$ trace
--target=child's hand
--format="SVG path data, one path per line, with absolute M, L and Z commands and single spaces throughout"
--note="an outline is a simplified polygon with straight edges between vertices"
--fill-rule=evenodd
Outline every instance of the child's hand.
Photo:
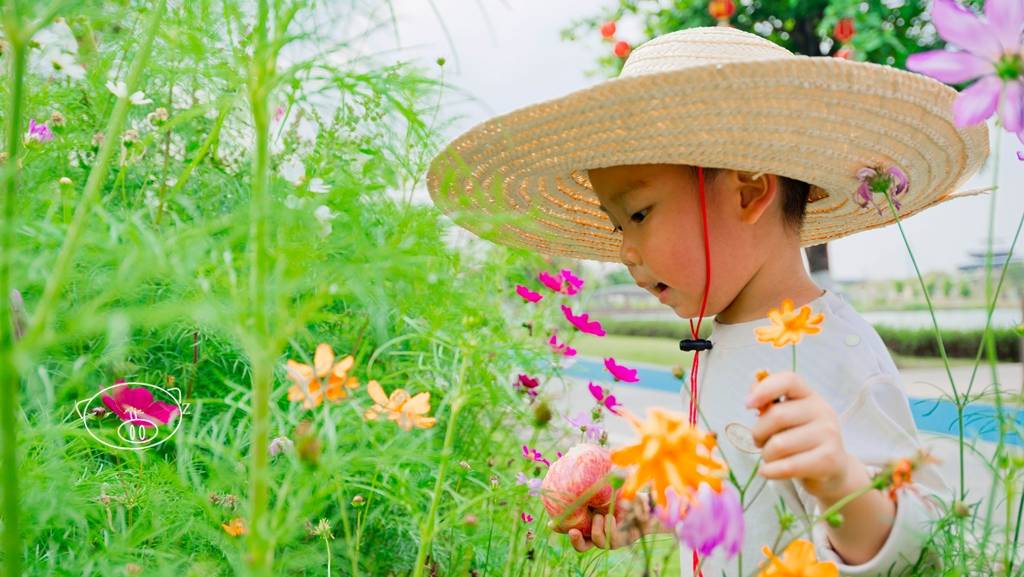
M 579 529 L 570 529 L 568 533 L 571 545 L 578 551 L 583 552 L 595 546 L 604 549 L 615 549 L 630 545 L 641 537 L 640 529 L 635 525 L 628 530 L 619 527 L 615 516 L 595 513 L 592 518 L 591 534 L 589 538 L 583 535 Z
M 845 451 L 836 414 L 830 405 L 795 372 L 774 373 L 753 385 L 746 401 L 746 407 L 759 409 L 760 414 L 752 430 L 755 445 L 762 448 L 763 463 L 758 472 L 767 479 L 798 478 L 806 490 L 821 501 L 834 501 L 850 491 L 846 484 L 853 457 Z M 776 400 L 784 396 L 782 403 Z

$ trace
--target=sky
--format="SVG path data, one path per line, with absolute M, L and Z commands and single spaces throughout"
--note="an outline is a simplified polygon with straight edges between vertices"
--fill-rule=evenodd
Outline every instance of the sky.
M 596 37 L 586 41 L 562 41 L 559 32 L 576 19 L 595 14 L 611 3 L 586 0 L 393 0 L 397 23 L 397 50 L 388 57 L 422 62 L 429 69 L 439 56 L 447 59 L 445 81 L 472 96 L 472 101 L 454 93 L 440 108 L 441 116 L 462 116 L 445 131 L 446 142 L 488 118 L 597 84 L 603 77 L 586 74 L 595 70 L 597 54 L 609 48 Z M 987 194 L 946 202 L 907 219 L 903 225 L 922 271 L 952 271 L 969 260 L 968 251 L 985 249 L 992 198 Z M 830 243 L 830 262 L 833 278 L 840 280 L 903 278 L 914 276 L 912 265 L 895 225 L 877 230 L 864 232 Z M 995 245 L 1008 248 L 1024 209 L 1024 162 L 1017 160 L 1016 151 L 1024 148 L 1014 135 L 991 130 L 994 150 L 996 136 L 1002 136 L 999 190 L 996 196 Z M 391 28 L 372 37 L 368 45 L 377 50 L 395 50 L 396 30 Z M 993 185 L 991 157 L 985 168 L 965 185 L 969 189 Z M 642 40 L 636 26 L 624 21 L 619 26 L 619 36 L 629 40 Z M 424 190 L 416 196 L 429 199 Z M 1014 251 L 1024 254 L 1024 245 Z

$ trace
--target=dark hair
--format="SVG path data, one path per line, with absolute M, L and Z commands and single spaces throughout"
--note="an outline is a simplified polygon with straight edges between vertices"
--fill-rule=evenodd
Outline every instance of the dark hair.
M 782 208 L 784 222 L 792 227 L 797 233 L 801 230 L 810 193 L 810 185 L 805 182 L 787 177 L 778 175 L 779 184 L 783 194 Z M 709 178 L 714 178 L 718 173 L 719 169 L 713 168 L 704 168 L 705 175 Z M 694 178 L 698 178 L 696 167 L 691 167 Z

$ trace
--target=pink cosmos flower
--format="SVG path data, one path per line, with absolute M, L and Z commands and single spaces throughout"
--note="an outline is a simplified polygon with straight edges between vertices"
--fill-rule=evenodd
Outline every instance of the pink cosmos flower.
M 546 466 L 550 466 L 551 462 L 545 458 L 542 453 L 538 450 L 534 449 L 530 449 L 527 445 L 523 445 L 522 450 L 524 457 L 533 462 L 537 462 L 545 464 Z
M 552 349 L 556 353 L 560 353 L 564 356 L 574 356 L 577 354 L 577 350 L 564 343 L 559 343 L 554 332 L 548 342 Z
M 743 512 L 738 493 L 732 485 L 724 483 L 721 492 L 714 491 L 706 483 L 702 483 L 697 492 L 695 498 L 688 505 L 670 486 L 666 491 L 667 507 L 655 506 L 655 515 L 665 527 L 673 530 L 678 540 L 682 542 L 702 556 L 710 555 L 717 547 L 723 549 L 727 559 L 734 557 L 741 549 L 745 530 Z
M 553 275 L 545 271 L 539 272 L 538 278 L 545 286 L 554 292 L 572 296 L 578 294 L 584 283 L 582 279 L 578 277 L 569 269 L 562 269 L 558 275 Z
M 587 439 L 593 442 L 598 442 L 604 432 L 603 427 L 599 424 L 594 422 L 592 418 L 588 412 L 584 411 L 572 417 L 565 417 L 568 423 L 585 434 Z
M 47 127 L 45 123 L 36 123 L 35 119 L 30 119 L 28 131 L 25 135 L 26 141 L 42 143 L 52 141 L 54 136 L 49 127 Z
M 530 523 L 534 520 L 533 516 L 525 512 L 522 512 L 520 518 L 521 516 L 521 520 L 525 523 Z
M 536 397 L 539 393 L 535 390 L 540 384 L 539 380 L 535 378 L 532 378 L 524 374 L 519 374 L 517 380 L 512 386 L 517 390 L 522 390 L 532 397 Z
M 564 281 L 561 277 L 556 277 L 545 271 L 541 271 L 538 276 L 538 280 L 548 288 L 554 292 L 559 293 L 563 293 L 563 287 Z
M 527 477 L 525 473 L 519 472 L 516 476 L 516 485 L 526 485 L 528 489 L 528 495 L 536 497 L 541 495 L 541 488 L 543 480 L 540 478 L 535 478 Z
M 1022 60 L 1022 30 L 1024 26 L 1024 5 L 1018 0 L 986 0 L 983 19 L 954 0 L 934 0 L 930 17 L 942 39 L 961 50 L 936 50 L 910 55 L 907 60 L 907 69 L 927 75 L 946 83 L 957 84 L 977 80 L 959 94 L 954 104 L 954 120 L 957 126 L 962 127 L 979 123 L 992 116 L 1001 103 L 1000 117 L 1005 128 L 1014 133 L 1024 142 L 1024 64 Z
M 587 313 L 583 313 L 579 315 L 574 315 L 570 307 L 561 304 L 561 308 L 567 320 L 579 331 L 597 336 L 605 336 L 606 333 L 598 321 L 590 321 Z
M 590 392 L 593 397 L 599 404 L 603 404 L 608 410 L 617 415 L 621 413 L 617 410 L 621 406 L 618 402 L 614 395 L 606 395 L 603 388 L 589 381 L 588 386 Z
M 543 296 L 540 294 L 532 291 L 523 285 L 516 285 L 516 291 L 518 295 L 528 302 L 535 303 L 543 299 Z
M 634 383 L 639 381 L 637 374 L 637 369 L 631 369 L 625 366 L 617 364 L 614 358 L 607 358 L 603 360 L 605 367 L 616 381 L 620 381 L 630 383 Z
M 177 416 L 179 412 L 179 408 L 171 404 L 158 401 L 154 401 L 152 391 L 146 387 L 129 387 L 125 385 L 113 387 L 109 390 L 111 394 L 103 394 L 102 399 L 103 403 L 122 420 L 146 428 L 155 428 L 160 424 L 166 424 Z M 114 385 L 121 385 L 125 382 L 119 379 Z
M 566 284 L 565 289 L 565 294 L 572 296 L 576 295 L 581 289 L 584 283 L 582 279 L 574 275 L 574 273 L 569 269 L 561 269 L 561 275 Z
M 854 201 L 864 209 L 869 205 L 874 206 L 882 215 L 882 206 L 875 201 L 875 194 L 886 194 L 892 199 L 893 205 L 898 211 L 901 207 L 898 196 L 904 194 L 909 188 L 909 181 L 905 173 L 897 167 L 893 166 L 885 170 L 878 168 L 866 167 L 859 169 L 856 175 L 860 184 L 854 195 Z

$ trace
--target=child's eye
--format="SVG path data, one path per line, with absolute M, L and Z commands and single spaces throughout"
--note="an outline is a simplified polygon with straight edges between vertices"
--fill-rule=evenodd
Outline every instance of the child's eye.
M 643 221 L 647 215 L 649 209 L 645 209 L 634 213 L 630 216 L 631 221 L 635 223 L 639 223 Z

